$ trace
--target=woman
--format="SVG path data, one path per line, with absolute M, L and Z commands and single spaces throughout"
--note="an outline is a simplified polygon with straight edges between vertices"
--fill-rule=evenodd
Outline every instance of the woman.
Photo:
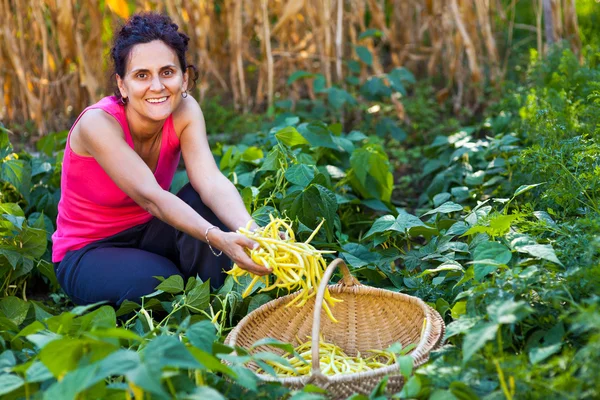
M 234 231 L 252 220 L 236 189 L 217 167 L 208 145 L 202 111 L 194 98 L 187 93 L 190 74 L 185 55 L 189 38 L 166 16 L 151 13 L 134 15 L 116 35 L 111 53 L 118 88 L 113 96 L 107 97 L 84 110 L 70 130 L 64 155 L 57 229 L 53 236 L 53 259 L 59 283 L 76 304 L 87 304 L 104 300 L 118 305 L 125 300 L 137 301 L 141 296 L 153 292 L 160 281 L 154 277 L 178 274 L 185 278 L 198 275 L 216 287 L 224 282 L 223 270 L 228 268 L 231 259 L 242 268 L 259 275 L 270 273 L 268 269 L 253 262 L 244 250 L 258 244 Z M 183 155 L 190 182 L 175 196 L 168 191 L 181 154 Z

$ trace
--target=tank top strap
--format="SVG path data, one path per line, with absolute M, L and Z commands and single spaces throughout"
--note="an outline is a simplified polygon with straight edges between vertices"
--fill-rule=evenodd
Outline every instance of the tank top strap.
M 180 144 L 179 138 L 177 136 L 174 125 L 174 119 L 172 113 L 165 122 L 163 130 L 163 141 L 166 137 L 167 141 L 168 149 L 172 149 L 179 148 Z M 164 149 L 167 150 L 167 148 Z

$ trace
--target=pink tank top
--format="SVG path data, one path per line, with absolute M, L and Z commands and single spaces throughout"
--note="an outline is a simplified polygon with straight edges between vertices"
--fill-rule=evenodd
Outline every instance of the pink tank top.
M 53 243 L 52 262 L 60 262 L 68 251 L 79 249 L 92 242 L 109 237 L 134 226 L 148 222 L 153 216 L 137 204 L 117 186 L 93 157 L 80 156 L 72 151 L 69 144 L 70 137 L 69 133 L 64 154 L 61 181 L 61 198 L 58 205 L 57 229 L 52 237 Z M 163 128 L 160 153 L 154 175 L 159 185 L 165 190 L 169 189 L 180 158 L 180 144 L 173 125 L 172 114 L 166 121 Z M 134 149 L 134 145 L 127 122 L 124 107 L 114 96 L 110 96 L 85 109 L 78 118 L 73 127 L 87 110 L 98 108 L 103 110 L 114 117 L 122 127 L 127 143 Z

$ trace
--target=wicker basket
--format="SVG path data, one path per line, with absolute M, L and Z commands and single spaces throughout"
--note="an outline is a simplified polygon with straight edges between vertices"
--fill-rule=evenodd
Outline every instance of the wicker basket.
M 341 347 L 349 356 L 355 356 L 359 351 L 362 355 L 371 349 L 385 349 L 395 342 L 400 342 L 403 347 L 413 343 L 417 346 L 410 352 L 416 368 L 428 360 L 430 351 L 440 347 L 446 326 L 439 314 L 421 300 L 412 296 L 362 285 L 352 276 L 343 260 L 338 258 L 331 263 L 326 270 L 316 295 L 302 307 L 285 307 L 299 292 L 288 295 L 269 302 L 250 313 L 230 332 L 225 341 L 227 345 L 249 348 L 260 339 L 268 337 L 298 346 L 298 339 L 305 340 L 307 336 L 312 335 L 312 355 L 313 363 L 310 376 L 277 378 L 267 374 L 258 374 L 264 381 L 278 381 L 288 387 L 298 389 L 309 383 L 327 390 L 330 398 L 346 398 L 356 393 L 369 394 L 384 376 L 389 376 L 387 391 L 393 393 L 400 391 L 404 383 L 397 364 L 365 372 L 330 376 L 323 375 L 320 370 L 318 351 L 319 333 L 326 341 Z M 330 322 L 322 308 L 323 297 L 327 286 L 333 296 L 344 301 L 332 306 L 332 311 L 339 323 Z M 326 286 L 338 265 L 344 275 L 338 284 Z M 268 350 L 281 354 L 283 350 L 265 347 L 259 350 Z M 250 365 L 251 369 L 257 370 L 257 365 Z M 427 317 L 424 331 L 423 319 Z

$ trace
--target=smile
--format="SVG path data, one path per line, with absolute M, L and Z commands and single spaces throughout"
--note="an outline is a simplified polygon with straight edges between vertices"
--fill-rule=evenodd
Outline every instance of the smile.
M 165 97 L 150 99 L 146 99 L 147 102 L 155 104 L 160 103 L 161 103 L 165 102 L 168 98 L 168 96 L 165 96 Z

